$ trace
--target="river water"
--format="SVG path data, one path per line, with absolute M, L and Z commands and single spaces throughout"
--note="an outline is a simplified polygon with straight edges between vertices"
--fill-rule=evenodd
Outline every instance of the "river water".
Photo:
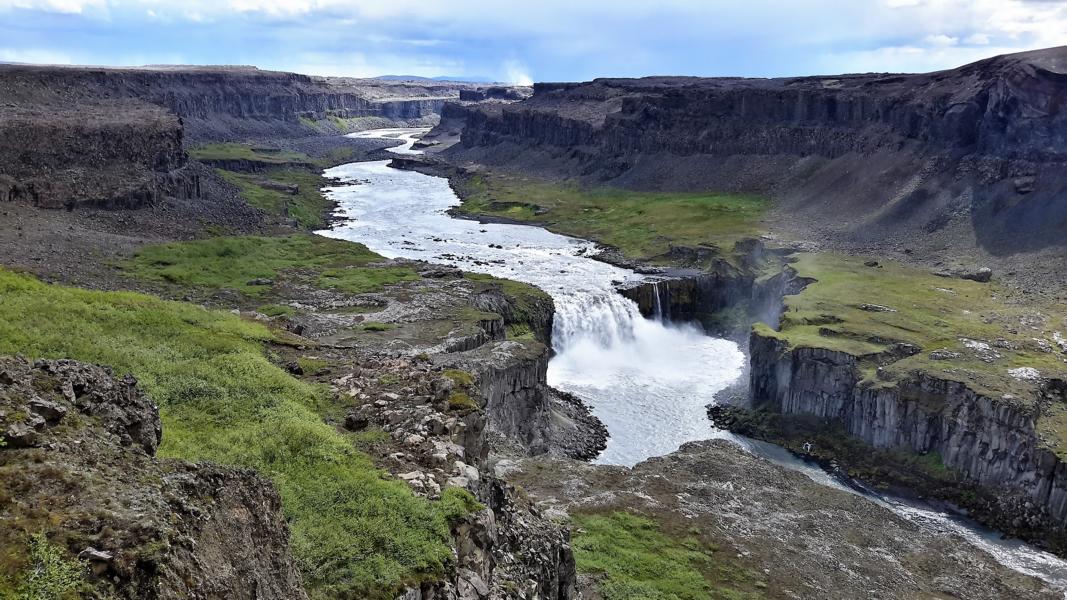
M 617 284 L 644 280 L 644 276 L 590 258 L 597 252 L 593 244 L 525 225 L 485 224 L 450 217 L 446 211 L 460 203 L 445 179 L 387 167 L 388 160 L 345 164 L 325 172 L 342 183 L 325 191 L 340 204 L 338 224 L 321 235 L 360 242 L 383 256 L 426 260 L 529 283 L 549 292 L 556 304 L 552 346 L 556 353 L 548 366 L 548 384 L 581 397 L 611 433 L 607 447 L 596 462 L 631 466 L 647 458 L 671 452 L 687 441 L 717 438 L 729 439 L 775 462 L 803 472 L 820 483 L 858 493 L 925 527 L 956 533 L 989 552 L 1006 566 L 1037 576 L 1067 589 L 1067 562 L 1013 540 L 1000 540 L 998 535 L 964 519 L 925 506 L 848 487 L 816 466 L 799 460 L 780 448 L 744 439 L 712 427 L 704 409 L 717 394 L 739 378 L 746 358 L 735 343 L 708 336 L 695 327 L 642 318 L 635 303 L 614 292 Z M 411 145 L 425 129 L 388 129 L 357 133 L 353 137 L 402 140 L 406 143 L 390 150 L 398 154 L 416 154 Z

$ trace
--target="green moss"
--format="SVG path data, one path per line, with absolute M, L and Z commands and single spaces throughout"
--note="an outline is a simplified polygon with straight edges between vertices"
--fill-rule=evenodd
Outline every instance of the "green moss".
M 286 150 L 272 151 L 266 151 L 251 144 L 239 143 L 212 143 L 198 146 L 189 150 L 189 155 L 194 159 L 207 161 L 222 160 L 245 160 L 275 164 L 284 164 L 296 162 L 303 163 L 310 163 L 311 159 L 305 154 Z
M 43 534 L 35 534 L 29 538 L 27 568 L 13 579 L 4 581 L 0 577 L 0 598 L 15 600 L 73 600 L 84 597 L 84 593 L 89 591 L 86 579 L 88 564 L 68 555 L 63 549 L 50 543 Z
M 221 169 L 215 170 L 223 179 L 239 188 L 241 197 L 249 204 L 275 217 L 293 219 L 301 228 L 314 229 L 325 226 L 326 219 L 334 204 L 324 196 L 320 190 L 329 183 L 320 174 L 303 169 L 276 167 L 257 173 L 234 172 Z M 296 185 L 298 190 L 295 195 L 272 187 L 269 182 Z
M 269 317 L 286 316 L 290 316 L 296 313 L 296 311 L 293 307 L 286 305 L 268 304 L 257 307 L 256 311 Z
M 474 378 L 472 374 L 466 371 L 458 369 L 446 369 L 441 374 L 452 380 L 456 385 L 464 388 L 468 388 L 472 386 L 474 382 Z
M 707 244 L 730 249 L 737 240 L 755 235 L 761 231 L 760 220 L 768 207 L 768 202 L 756 197 L 702 193 L 638 192 L 605 188 L 590 188 L 511 177 L 480 176 L 458 183 L 464 200 L 460 210 L 470 214 L 486 214 L 542 223 L 554 231 L 600 242 L 618 248 L 629 258 L 646 259 L 666 254 L 672 244 L 696 246 Z
M 375 322 L 365 322 L 363 325 L 363 330 L 371 332 L 384 332 L 393 329 L 394 325 L 389 323 Z
M 273 336 L 264 326 L 224 313 L 132 293 L 87 291 L 44 283 L 0 269 L 0 354 L 22 353 L 35 358 L 69 358 L 113 366 L 118 373 L 132 373 L 161 410 L 165 434 L 159 455 L 255 468 L 273 481 L 281 494 L 284 513 L 291 524 L 293 548 L 313 598 L 341 597 L 386 598 L 402 585 L 441 576 L 451 559 L 449 519 L 455 517 L 456 503 L 429 502 L 413 495 L 403 483 L 384 479 L 369 457 L 355 449 L 344 435 L 323 422 L 320 412 L 328 401 L 327 389 L 298 381 L 266 360 L 263 344 Z
M 474 401 L 467 393 L 460 391 L 453 391 L 448 398 L 449 409 L 464 412 L 470 412 L 478 409 L 478 405 Z
M 123 265 L 130 274 L 149 280 L 172 283 L 180 286 L 214 289 L 231 288 L 252 296 L 262 295 L 267 287 L 248 285 L 254 279 L 277 279 L 286 276 L 327 288 L 334 288 L 353 293 L 376 291 L 389 284 L 417 279 L 418 275 L 408 267 L 368 266 L 386 260 L 360 244 L 304 234 L 281 237 L 265 237 L 249 236 L 214 238 L 146 247 L 137 252 L 134 258 Z
M 574 514 L 576 527 L 572 542 L 578 571 L 599 576 L 601 592 L 606 600 L 702 600 L 714 598 L 754 598 L 762 596 L 757 591 L 760 582 L 752 573 L 717 559 L 715 548 L 690 535 L 674 535 L 667 533 L 656 521 L 626 512 L 613 512 L 606 514 Z
M 299 357 L 297 362 L 304 374 L 309 375 L 317 374 L 327 368 L 330 364 L 329 360 L 307 357 Z

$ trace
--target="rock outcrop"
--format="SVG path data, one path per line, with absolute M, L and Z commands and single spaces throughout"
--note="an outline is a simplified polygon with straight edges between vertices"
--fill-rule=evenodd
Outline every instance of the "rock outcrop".
M 107 208 L 139 208 L 167 197 L 190 199 L 200 196 L 199 176 L 187 166 L 187 156 L 183 148 L 183 131 L 180 119 L 160 108 L 138 103 L 121 103 L 117 105 L 84 105 L 75 110 L 65 106 L 35 106 L 31 109 L 0 108 L 0 202 L 21 201 L 45 208 L 88 206 Z
M 39 361 L 5 358 L 0 359 L 0 432 L 5 444 L 0 449 L 0 511 L 9 525 L 0 530 L 0 545 L 4 550 L 4 578 L 18 583 L 34 567 L 18 549 L 25 548 L 31 535 L 43 533 L 49 542 L 78 562 L 84 585 L 107 597 L 138 599 L 305 599 L 300 575 L 289 550 L 287 527 L 276 491 L 268 481 L 249 470 L 158 459 L 154 456 L 162 435 L 158 412 L 130 376 L 116 377 L 107 369 L 69 361 Z
M 864 381 L 856 356 L 843 352 L 811 347 L 793 347 L 771 334 L 755 330 L 751 339 L 750 389 L 754 409 L 800 419 L 779 429 L 804 431 L 813 436 L 826 427 L 840 427 L 843 433 L 879 450 L 890 452 L 902 451 L 936 457 L 942 467 L 972 485 L 981 497 L 950 498 L 968 505 L 979 518 L 1004 530 L 1063 550 L 1067 526 L 1067 467 L 1059 456 L 1041 440 L 1036 425 L 1041 407 L 1013 397 L 995 398 L 975 391 L 966 384 L 918 371 L 899 381 Z M 1059 390 L 1047 388 L 1037 393 L 1047 402 L 1064 402 Z
M 436 499 L 449 486 L 465 488 L 482 504 L 451 527 L 456 555 L 454 567 L 443 580 L 429 581 L 405 591 L 398 600 L 500 600 L 516 598 L 551 600 L 570 600 L 576 597 L 574 561 L 567 529 L 546 519 L 524 496 L 490 469 L 489 456 L 493 440 L 487 425 L 494 417 L 495 407 L 488 405 L 478 390 L 495 387 L 491 383 L 476 383 L 470 375 L 433 365 L 428 359 L 366 358 L 359 370 L 333 381 L 335 390 L 362 401 L 345 419 L 346 428 L 359 431 L 371 426 L 384 430 L 403 450 L 383 458 L 390 471 L 409 483 L 415 493 Z M 383 379 L 395 382 L 402 393 L 391 393 L 381 389 Z M 478 379 L 500 375 L 492 372 L 479 374 Z

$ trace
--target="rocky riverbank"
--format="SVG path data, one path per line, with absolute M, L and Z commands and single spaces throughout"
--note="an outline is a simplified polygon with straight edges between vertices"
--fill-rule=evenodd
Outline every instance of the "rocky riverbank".
M 560 520 L 567 517 L 586 523 L 588 515 L 633 515 L 646 520 L 647 526 L 684 540 L 684 547 L 699 553 L 690 563 L 722 594 L 728 591 L 737 597 L 852 599 L 858 596 L 901 600 L 919 597 L 1030 598 L 1057 598 L 1063 594 L 1035 580 L 1010 571 L 957 537 L 935 534 L 859 496 L 813 482 L 803 474 L 779 467 L 724 441 L 688 443 L 675 453 L 643 462 L 632 469 L 559 460 L 533 459 L 498 464 L 496 468 L 523 487 L 538 508 Z M 585 598 L 600 598 L 601 589 L 618 589 L 634 574 L 612 568 L 610 562 L 578 580 Z M 597 547 L 585 539 L 590 533 L 578 528 L 572 540 L 579 568 L 593 561 Z M 635 530 L 619 530 L 613 542 L 623 546 Z M 628 555 L 622 554 L 616 560 L 623 563 Z

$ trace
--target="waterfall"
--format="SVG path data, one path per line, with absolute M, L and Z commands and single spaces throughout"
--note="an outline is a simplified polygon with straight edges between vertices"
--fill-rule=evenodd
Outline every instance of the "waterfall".
M 653 292 L 654 318 L 658 321 L 663 321 L 663 311 L 660 296 L 659 287 L 660 281 L 652 281 Z
M 556 312 L 553 324 L 553 347 L 560 353 L 581 340 L 594 340 L 601 346 L 607 348 L 634 341 L 635 334 L 634 327 L 636 321 L 642 319 L 637 304 L 609 290 L 598 290 L 590 292 L 581 292 L 555 296 Z

